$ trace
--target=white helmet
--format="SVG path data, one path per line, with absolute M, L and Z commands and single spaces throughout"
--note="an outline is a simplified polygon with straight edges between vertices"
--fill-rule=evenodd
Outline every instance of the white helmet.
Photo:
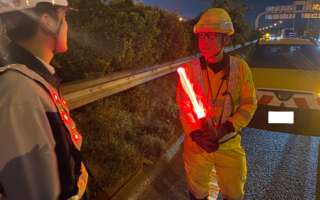
M 76 10 L 70 7 L 67 0 L 0 0 L 0 14 L 6 13 L 14 11 L 24 10 L 27 9 L 34 8 L 36 7 L 38 3 L 50 3 L 53 5 L 65 7 L 69 8 L 71 10 Z
M 77 10 L 70 7 L 67 0 L 0 0 L 0 13 L 1 23 L 5 24 L 8 31 L 9 30 L 15 28 L 19 23 L 26 15 L 32 18 L 36 17 L 32 14 L 32 8 L 35 8 L 39 6 L 59 6 L 64 8 L 67 10 L 73 10 L 77 11 Z M 45 32 L 56 40 L 58 39 L 62 23 L 62 19 L 61 17 L 59 24 L 60 24 L 58 29 L 54 33 L 52 30 L 48 30 L 46 27 L 42 27 Z M 57 54 L 58 44 L 56 41 L 56 45 L 54 50 L 54 54 Z M 22 11 L 20 12 L 14 13 L 14 11 Z

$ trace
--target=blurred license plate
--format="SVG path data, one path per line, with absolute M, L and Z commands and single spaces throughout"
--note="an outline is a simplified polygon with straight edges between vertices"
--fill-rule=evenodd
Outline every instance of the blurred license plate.
M 268 114 L 268 123 L 271 124 L 294 124 L 294 113 L 293 111 L 283 112 L 269 111 Z

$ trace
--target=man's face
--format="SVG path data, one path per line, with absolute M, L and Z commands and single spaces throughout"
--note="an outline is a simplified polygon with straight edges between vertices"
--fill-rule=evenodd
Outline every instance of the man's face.
M 205 34 L 207 34 L 204 39 L 199 37 L 198 40 L 199 48 L 203 55 L 206 56 L 210 57 L 211 56 L 218 52 L 223 46 L 222 37 L 222 35 L 215 32 L 203 30 L 203 31 L 197 33 L 203 36 Z M 225 35 L 225 41 L 228 40 L 229 36 L 227 35 Z M 226 46 L 227 42 L 224 42 L 225 44 Z

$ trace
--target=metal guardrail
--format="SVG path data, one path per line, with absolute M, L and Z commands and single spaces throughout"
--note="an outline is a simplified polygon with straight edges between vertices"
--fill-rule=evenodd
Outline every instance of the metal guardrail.
M 126 90 L 141 84 L 152 80 L 176 71 L 178 67 L 185 63 L 197 58 L 201 56 L 201 54 L 178 60 L 171 62 L 156 65 L 142 69 L 118 72 L 113 73 L 105 77 L 96 79 L 88 80 L 81 80 L 64 84 L 61 86 L 60 90 L 68 104 L 70 110 L 77 108 L 95 101 L 112 95 Z M 242 47 L 242 45 L 238 45 L 234 48 L 230 47 L 225 48 L 224 51 L 227 52 L 235 50 Z M 244 46 L 246 46 L 257 41 L 250 42 L 245 43 Z
M 243 46 L 242 45 L 238 45 L 235 47 L 228 47 L 224 48 L 224 51 L 227 52 L 232 51 L 238 49 L 244 46 L 246 46 L 253 43 L 255 43 L 259 40 L 253 40 L 255 41 L 245 43 Z

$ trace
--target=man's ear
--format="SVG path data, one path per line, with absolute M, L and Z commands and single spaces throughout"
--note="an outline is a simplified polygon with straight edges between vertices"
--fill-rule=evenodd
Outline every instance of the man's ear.
M 40 24 L 42 27 L 43 28 L 50 33 L 53 32 L 54 34 L 57 29 L 57 24 L 55 20 L 51 18 L 48 14 L 42 14 L 42 16 L 40 18 Z
M 224 38 L 223 45 L 224 47 L 227 46 L 230 41 L 230 35 L 225 35 Z

